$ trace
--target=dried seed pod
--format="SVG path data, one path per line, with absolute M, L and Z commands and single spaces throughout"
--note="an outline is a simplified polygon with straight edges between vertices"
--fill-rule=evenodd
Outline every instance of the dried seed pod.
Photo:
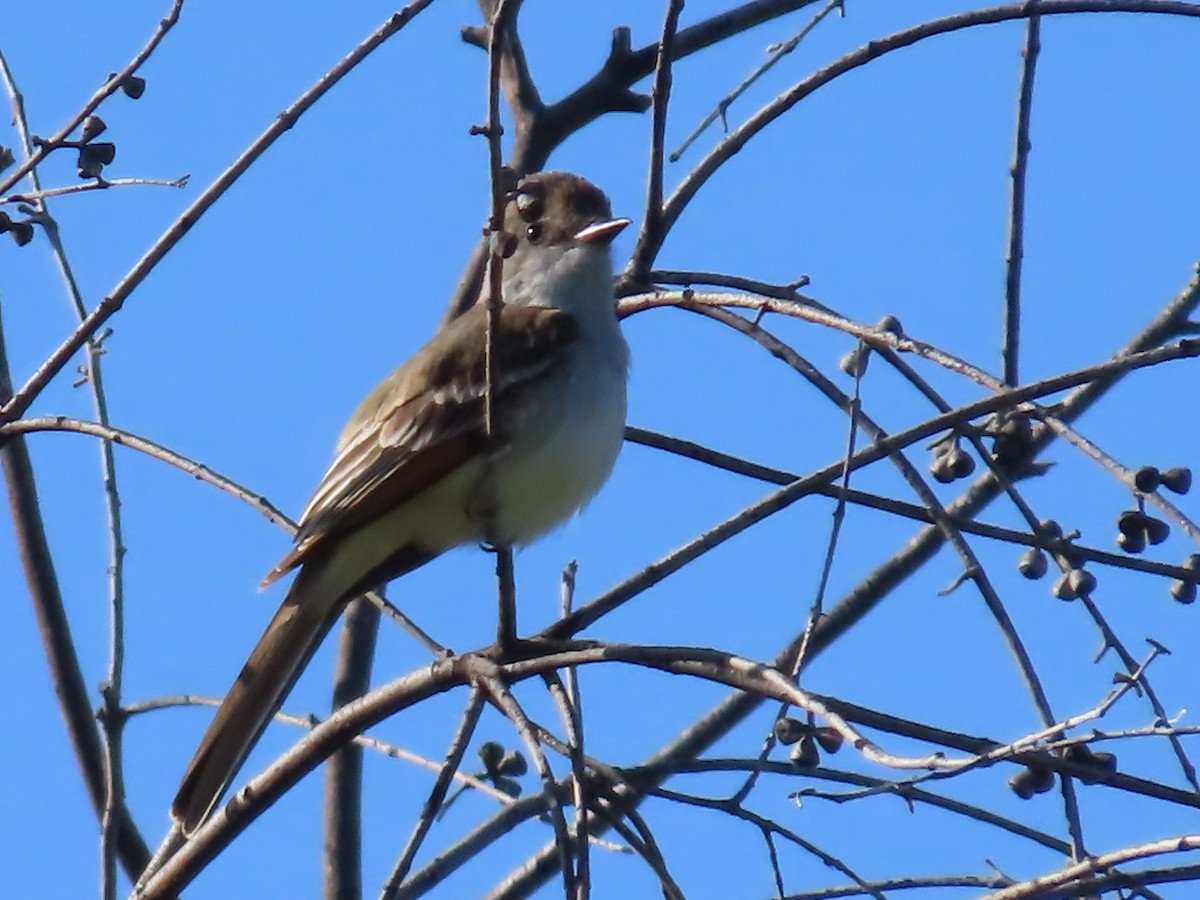
M 1089 595 L 1096 589 L 1096 578 L 1092 573 L 1084 569 L 1071 569 L 1068 575 L 1076 597 L 1085 595 Z
M 499 742 L 493 741 L 487 741 L 480 745 L 477 751 L 478 756 L 482 764 L 489 774 L 495 773 L 504 759 L 505 753 L 503 746 Z
M 1080 744 L 1074 744 L 1066 748 L 1063 755 L 1070 761 L 1083 765 L 1089 765 L 1093 763 L 1093 756 L 1091 750 L 1086 745 Z
M 1183 562 L 1181 567 L 1189 571 L 1200 571 L 1200 553 L 1191 553 Z
M 1142 466 L 1136 470 L 1133 477 L 1134 485 L 1139 492 L 1148 493 L 1156 491 L 1160 483 L 1161 475 L 1160 471 L 1154 466 Z
M 1088 785 L 1099 783 L 1117 771 L 1117 760 L 1114 754 L 1107 752 L 1094 752 L 1084 745 L 1072 745 L 1065 753 L 1066 758 L 1079 765 L 1086 768 L 1087 772 L 1077 775 L 1080 781 Z
M 99 176 L 104 166 L 110 164 L 115 158 L 116 148 L 115 144 L 108 142 L 97 142 L 79 146 L 78 169 L 79 178 L 93 178 Z
M 1116 540 L 1117 545 L 1126 552 L 1132 554 L 1138 554 L 1143 552 L 1146 548 L 1145 532 L 1141 531 L 1133 534 L 1122 532 L 1118 533 Z
M 955 479 L 948 453 L 942 453 L 936 457 L 929 467 L 929 471 L 931 475 L 938 483 L 945 484 L 952 483 Z
M 1039 548 L 1031 546 L 1021 557 L 1018 564 L 1018 570 L 1026 579 L 1035 580 L 1042 578 L 1048 570 L 1048 562 L 1045 553 Z
M 86 142 L 90 141 L 105 131 L 107 127 L 105 122 L 97 115 L 92 115 L 87 116 L 84 121 L 82 127 L 82 140 Z
M 1195 602 L 1197 594 L 1197 584 L 1193 581 L 1176 580 L 1172 582 L 1169 589 L 1172 597 L 1178 602 L 1186 605 Z
M 33 240 L 34 230 L 32 225 L 28 220 L 12 221 L 9 228 L 14 240 L 18 246 L 24 246 Z
M 1051 770 L 1039 767 L 1030 766 L 1023 769 L 1011 776 L 1008 782 L 1011 789 L 1022 799 L 1026 800 L 1030 799 L 1036 794 L 1044 793 L 1052 789 L 1054 785 L 1054 774 Z
M 1047 539 L 1056 540 L 1062 538 L 1063 534 L 1062 527 L 1056 520 L 1050 519 L 1044 519 L 1039 522 L 1037 530 L 1038 534 Z
M 96 158 L 105 165 L 111 164 L 115 158 L 117 148 L 114 142 L 98 142 L 87 145 L 90 152 L 96 155 Z
M 809 769 L 814 768 L 820 764 L 820 755 L 815 738 L 810 734 L 802 738 L 792 749 L 790 753 L 790 759 L 794 767 L 802 769 Z
M 518 750 L 513 750 L 506 753 L 495 770 L 499 775 L 520 777 L 528 772 L 528 763 L 524 755 Z
M 823 750 L 829 754 L 834 754 L 838 752 L 843 745 L 844 739 L 841 733 L 835 729 L 827 726 L 816 729 L 815 734 L 815 739 Z
M 145 79 L 139 76 L 131 74 L 122 81 L 121 86 L 124 93 L 133 100 L 139 99 L 143 95 L 146 85 Z
M 1056 580 L 1052 588 L 1052 593 L 1059 599 L 1066 601 L 1071 601 L 1077 599 L 1079 595 L 1073 584 L 1070 576 L 1072 572 L 1064 572 Z
M 806 724 L 792 717 L 783 717 L 776 720 L 773 728 L 776 739 L 781 743 L 789 746 L 794 744 L 806 734 L 811 733 L 811 728 Z
M 868 366 L 870 353 L 869 348 L 863 344 L 847 353 L 840 359 L 839 366 L 845 373 L 855 378 L 860 378 L 864 376 Z
M 1121 512 L 1118 518 L 1117 524 L 1120 532 L 1130 536 L 1144 537 L 1145 533 L 1147 516 L 1138 509 L 1129 509 Z
M 889 314 L 884 316 L 875 326 L 878 330 L 890 333 L 898 337 L 903 336 L 903 330 L 900 321 L 894 316 Z
M 1026 458 L 1032 443 L 1032 429 L 1028 417 L 1020 413 L 1008 413 L 998 418 L 996 432 L 993 443 L 993 453 L 995 460 L 999 465 L 1008 467 L 1018 464 Z
M 955 479 L 961 479 L 970 476 L 975 469 L 975 461 L 973 457 L 956 445 L 948 455 L 948 464 L 951 472 Z
M 519 797 L 522 792 L 521 785 L 516 781 L 508 777 L 497 775 L 491 779 L 492 783 L 494 787 L 508 796 L 514 798 Z
M 1148 542 L 1153 545 L 1161 544 L 1170 536 L 1170 525 L 1165 521 L 1154 517 L 1146 516 L 1146 537 Z
M 1189 467 L 1172 467 L 1162 472 L 1160 478 L 1162 485 L 1174 493 L 1182 495 L 1188 493 L 1192 484 L 1192 474 Z
M 1118 760 L 1114 753 L 1103 751 L 1094 751 L 1092 755 L 1098 769 L 1106 774 L 1113 774 L 1117 772 L 1118 766 Z

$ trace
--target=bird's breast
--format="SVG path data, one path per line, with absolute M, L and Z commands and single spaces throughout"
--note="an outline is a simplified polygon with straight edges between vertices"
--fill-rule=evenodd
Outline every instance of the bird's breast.
M 495 461 L 494 484 L 495 529 L 499 541 L 522 546 L 563 523 L 591 499 L 607 479 L 615 463 L 623 441 L 626 412 L 626 359 L 623 339 L 614 331 L 615 344 L 584 340 L 578 347 L 564 381 L 547 386 L 515 433 L 511 446 Z

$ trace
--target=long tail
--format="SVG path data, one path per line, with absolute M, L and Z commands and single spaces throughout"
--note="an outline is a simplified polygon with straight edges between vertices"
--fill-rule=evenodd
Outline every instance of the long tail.
M 185 834 L 191 834 L 208 816 L 227 789 L 273 715 L 280 708 L 290 690 L 339 615 L 346 600 L 346 592 L 328 585 L 323 564 L 305 565 L 223 701 L 195 753 L 172 804 L 171 814 L 181 825 Z

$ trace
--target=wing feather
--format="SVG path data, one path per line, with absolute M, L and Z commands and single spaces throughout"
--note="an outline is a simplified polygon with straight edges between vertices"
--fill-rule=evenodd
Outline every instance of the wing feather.
M 330 539 L 361 527 L 447 476 L 488 447 L 484 418 L 486 383 L 484 359 L 487 311 L 477 306 L 454 321 L 368 396 L 343 431 L 334 460 L 301 516 L 296 545 L 264 580 L 264 587 L 304 561 L 313 548 Z M 533 391 L 566 372 L 566 348 L 578 338 L 578 324 L 569 314 L 554 309 L 507 305 L 502 308 L 494 341 L 499 373 L 494 389 L 498 429 L 492 448 L 500 450 L 508 443 L 504 432 L 505 410 L 519 406 Z

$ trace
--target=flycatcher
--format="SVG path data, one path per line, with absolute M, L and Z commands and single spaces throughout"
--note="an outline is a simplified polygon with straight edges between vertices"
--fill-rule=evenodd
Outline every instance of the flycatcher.
M 298 566 L 299 571 L 286 597 L 220 706 L 183 778 L 171 810 L 186 834 L 196 830 L 218 803 L 268 723 L 350 598 L 418 567 L 455 546 L 483 541 L 506 546 L 522 546 L 564 522 L 592 498 L 611 472 L 622 443 L 625 418 L 628 351 L 616 318 L 610 242 L 630 221 L 613 218 L 607 196 L 590 182 L 569 173 L 549 172 L 525 177 L 508 199 L 500 242 L 504 252 L 501 311 L 494 334 L 493 435 L 485 433 L 487 311 L 481 303 L 451 322 L 365 399 L 342 433 L 333 462 L 301 516 L 295 546 L 265 578 L 264 587 Z

